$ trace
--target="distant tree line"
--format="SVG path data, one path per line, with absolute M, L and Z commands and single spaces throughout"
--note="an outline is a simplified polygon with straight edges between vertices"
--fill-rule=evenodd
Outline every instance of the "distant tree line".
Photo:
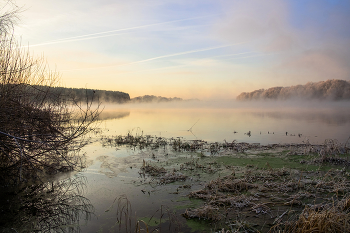
M 237 96 L 237 100 L 266 100 L 271 99 L 275 100 L 300 99 L 307 99 L 330 100 L 336 101 L 341 100 L 350 100 L 350 82 L 345 80 L 336 80 L 332 80 L 322 81 L 314 83 L 310 82 L 304 85 L 299 85 L 287 87 L 274 87 L 267 89 L 261 89 L 250 92 L 244 92 Z
M 56 96 L 66 97 L 67 99 L 72 100 L 79 102 L 82 101 L 86 101 L 86 99 L 93 100 L 94 102 L 113 103 L 120 103 L 118 104 L 127 103 L 156 103 L 178 101 L 183 101 L 183 99 L 176 97 L 170 98 L 159 96 L 149 95 L 139 96 L 134 98 L 130 98 L 130 94 L 118 91 L 112 91 L 92 89 L 76 88 L 56 87 L 50 86 L 52 87 L 36 85 L 30 87 L 42 91 L 50 89 L 50 96 L 46 96 L 49 100 L 54 101 L 57 99 Z
M 131 102 L 138 103 L 156 103 L 165 102 L 178 101 L 182 101 L 183 99 L 176 97 L 170 98 L 158 96 L 150 95 L 146 95 L 137 97 L 131 99 Z
M 100 102 L 121 103 L 125 103 L 130 101 L 130 97 L 128 93 L 117 91 L 96 90 L 96 89 L 75 88 L 57 87 L 50 87 L 50 92 L 59 94 L 62 96 L 66 96 L 75 101 L 84 101 L 88 98 L 89 100 L 94 99 L 94 102 Z M 48 87 L 42 86 L 36 86 L 37 89 L 44 89 Z

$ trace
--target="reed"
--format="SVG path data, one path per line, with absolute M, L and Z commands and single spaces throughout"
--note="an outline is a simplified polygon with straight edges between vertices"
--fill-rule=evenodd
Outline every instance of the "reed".
M 162 223 L 168 222 L 168 228 L 165 228 L 166 232 L 179 232 L 181 228 L 180 224 L 175 214 L 168 208 L 162 205 L 153 214 L 150 218 L 138 219 L 138 216 L 132 210 L 131 203 L 126 195 L 122 195 L 118 198 L 117 205 L 116 218 L 116 222 L 119 227 L 119 232 L 132 233 L 139 233 L 144 232 L 149 233 L 158 232 L 162 232 Z M 158 219 L 157 225 L 151 224 L 152 219 Z

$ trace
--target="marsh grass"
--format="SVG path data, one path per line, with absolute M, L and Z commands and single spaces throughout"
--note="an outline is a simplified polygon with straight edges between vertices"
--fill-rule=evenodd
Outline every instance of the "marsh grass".
M 164 223 L 167 223 L 166 232 L 179 232 L 180 228 L 180 224 L 175 213 L 168 208 L 162 205 L 154 212 L 152 216 L 148 216 L 140 217 L 136 216 L 136 212 L 132 211 L 131 203 L 125 194 L 116 199 L 113 203 L 117 200 L 116 223 L 119 228 L 119 232 L 132 233 L 139 233 L 144 232 L 148 233 L 157 232 L 161 232 L 164 227 Z
M 234 175 L 227 176 L 210 181 L 200 190 L 190 192 L 189 197 L 201 199 L 205 201 L 201 207 L 187 209 L 183 215 L 184 217 L 194 219 L 204 219 L 215 222 L 228 222 L 240 213 L 245 213 L 248 222 L 256 218 L 258 219 L 258 224 L 263 232 L 267 232 L 270 226 L 283 222 L 283 226 L 293 229 L 285 232 L 296 232 L 292 227 L 299 228 L 300 223 L 295 223 L 291 224 L 286 220 L 292 216 L 300 216 L 300 220 L 309 221 L 306 217 L 313 215 L 326 219 L 332 216 L 338 221 L 348 221 L 343 219 L 348 216 L 348 211 L 350 204 L 349 198 L 344 196 L 350 191 L 350 186 L 349 179 L 343 176 L 344 172 L 330 169 L 327 173 L 318 171 L 314 172 L 308 171 L 301 172 L 285 168 L 275 169 L 270 167 L 265 169 L 251 170 L 247 169 L 243 176 L 238 177 Z M 327 217 L 323 212 L 320 216 L 316 215 L 316 208 L 313 213 L 309 206 L 316 206 L 321 204 L 323 209 L 328 208 Z M 336 203 L 332 209 L 327 201 L 330 197 L 342 199 Z M 225 232 L 240 232 L 238 231 L 231 231 L 229 224 L 224 225 Z M 216 218 L 211 217 L 214 212 L 218 215 Z M 281 214 L 280 210 L 283 211 L 290 214 Z M 335 230 L 329 232 L 343 232 L 340 230 Z M 307 230 L 299 232 L 312 232 Z M 344 211 L 340 214 L 339 215 L 339 211 Z M 347 210 L 346 214 L 342 213 Z
M 348 195 L 339 200 L 335 200 L 331 203 L 322 204 L 314 205 L 309 205 L 304 208 L 302 212 L 299 216 L 292 216 L 290 219 L 271 228 L 271 232 L 283 232 L 287 233 L 292 232 L 300 233 L 311 232 L 330 232 L 334 233 L 341 232 L 350 232 L 350 216 L 349 207 L 350 199 Z
M 350 175 L 348 171 L 349 149 L 348 144 L 341 144 L 333 140 L 327 140 L 322 145 L 298 144 L 281 145 L 277 144 L 266 145 L 231 142 L 217 143 L 210 143 L 198 140 L 194 141 L 185 141 L 180 138 L 174 139 L 167 139 L 163 138 L 156 140 L 148 136 L 148 139 L 140 139 L 139 142 L 145 141 L 149 143 L 149 148 L 157 148 L 162 149 L 162 153 L 168 155 L 166 161 L 160 163 L 156 157 L 144 162 L 139 172 L 144 176 L 148 175 L 160 185 L 168 184 L 177 181 L 187 183 L 178 187 L 188 186 L 188 190 L 178 188 L 176 194 L 181 192 L 186 193 L 188 198 L 202 200 L 202 205 L 191 205 L 183 206 L 184 211 L 181 215 L 192 223 L 205 221 L 209 224 L 214 223 L 208 228 L 221 232 L 279 232 L 295 232 L 295 229 L 303 228 L 305 232 L 311 232 L 312 226 L 306 226 L 306 222 L 311 222 L 311 216 L 320 219 L 318 223 L 334 217 L 333 221 L 347 221 L 348 214 L 341 209 L 337 203 L 334 208 L 330 207 L 333 202 L 330 198 L 342 200 L 350 190 Z M 200 182 L 205 179 L 206 183 L 197 190 L 192 190 L 197 185 L 192 185 L 193 182 Z M 323 205 L 328 212 L 319 212 L 322 210 L 313 207 Z M 176 157 L 176 153 L 180 154 L 187 151 L 187 156 Z M 134 139 L 130 141 L 133 147 L 138 146 Z M 342 232 L 337 227 L 329 232 Z M 112 138 L 109 142 L 111 146 L 115 146 Z M 348 198 L 341 202 L 349 204 Z M 152 142 L 162 146 L 153 146 Z M 159 144 L 160 140 L 165 144 Z M 169 151 L 173 151 L 172 156 Z
M 159 167 L 148 162 L 148 163 L 143 160 L 143 164 L 140 170 L 139 174 L 144 177 L 145 177 L 146 174 L 152 177 L 157 178 L 158 178 L 158 185 L 162 185 L 172 183 L 178 181 L 184 181 L 189 177 L 179 172 L 177 172 L 174 168 L 172 171 L 168 171 L 163 167 Z

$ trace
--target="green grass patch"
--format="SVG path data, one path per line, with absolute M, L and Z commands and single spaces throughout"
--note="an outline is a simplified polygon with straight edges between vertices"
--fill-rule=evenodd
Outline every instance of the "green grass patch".
M 263 157 L 270 156 L 274 157 L 275 155 L 275 153 L 263 152 L 259 153 L 258 152 L 257 156 L 262 156 Z
M 283 150 L 281 153 L 281 155 L 286 155 L 291 151 L 289 150 Z
M 194 231 L 201 232 L 211 232 L 210 227 L 211 229 L 211 225 L 207 221 L 194 219 L 190 219 L 186 221 L 186 225 L 191 228 L 191 232 L 196 232 Z
M 217 162 L 223 164 L 223 165 L 244 166 L 254 166 L 258 168 L 283 168 L 283 167 L 287 168 L 305 170 L 316 170 L 320 167 L 316 165 L 302 164 L 301 165 L 299 161 L 294 161 L 287 159 L 289 158 L 273 157 L 269 156 L 254 158 L 237 158 L 230 156 L 224 156 L 217 158 Z
M 175 209 L 178 210 L 182 209 L 197 208 L 203 204 L 204 202 L 203 200 L 199 199 L 185 197 L 181 197 L 176 201 L 180 203 L 180 204 L 175 206 Z

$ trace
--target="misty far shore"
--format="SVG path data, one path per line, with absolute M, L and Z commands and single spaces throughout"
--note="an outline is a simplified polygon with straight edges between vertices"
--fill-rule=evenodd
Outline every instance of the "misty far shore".
M 99 102 L 119 104 L 130 103 L 164 103 L 169 102 L 184 101 L 184 99 L 176 97 L 166 97 L 150 95 L 139 96 L 132 99 L 129 94 L 124 92 L 118 91 L 100 90 L 96 89 L 78 88 L 56 87 L 49 86 L 33 85 L 32 87 L 37 90 L 44 92 L 47 92 L 50 88 L 50 95 L 48 95 L 49 100 L 51 97 L 54 101 L 55 96 L 59 95 L 73 99 L 78 102 L 83 102 L 87 100 L 95 102 Z M 30 86 L 22 84 L 27 87 L 24 87 L 30 89 Z M 6 85 L 12 85 L 11 83 Z
M 293 99 L 312 100 L 327 100 L 331 101 L 350 100 L 350 82 L 345 80 L 338 80 L 334 79 L 332 80 L 323 81 L 317 82 L 310 82 L 304 85 L 299 85 L 287 87 L 274 87 L 267 89 L 261 89 L 250 92 L 244 92 L 238 95 L 236 99 L 240 101 L 251 100 L 289 100 Z
M 306 100 L 318 100 L 335 101 L 350 100 L 350 81 L 333 79 L 331 80 L 316 82 L 309 82 L 304 85 L 298 85 L 286 87 L 273 87 L 266 89 L 261 89 L 250 92 L 243 92 L 236 97 L 237 102 L 260 100 L 277 100 L 281 101 Z M 76 101 L 84 101 L 88 99 L 94 102 L 100 102 L 113 104 L 164 103 L 178 102 L 199 101 L 199 99 L 184 99 L 177 97 L 166 97 L 151 95 L 147 95 L 131 98 L 129 94 L 124 92 L 93 89 L 80 88 L 52 87 L 35 85 L 35 89 L 39 89 L 43 91 L 50 88 L 50 91 L 53 95 L 58 94 L 74 99 Z

